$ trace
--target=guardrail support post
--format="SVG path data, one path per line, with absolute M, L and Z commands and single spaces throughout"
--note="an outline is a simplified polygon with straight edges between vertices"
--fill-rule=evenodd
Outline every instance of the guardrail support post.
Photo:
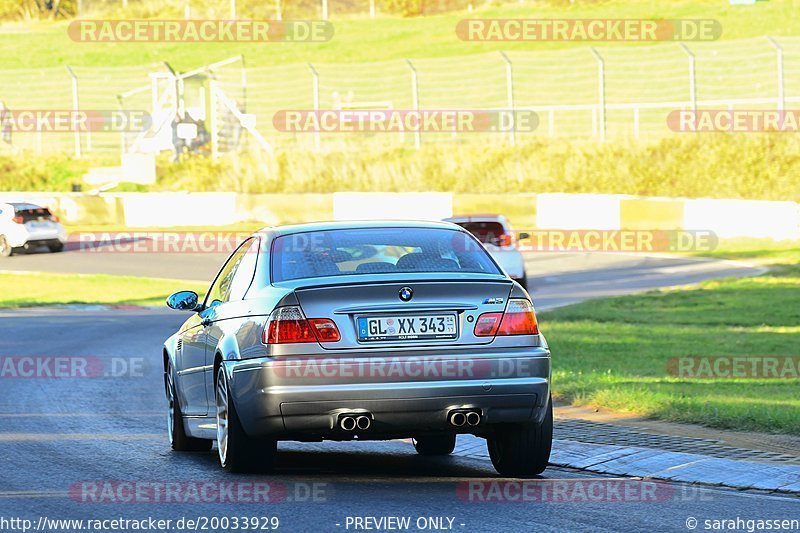
M 419 111 L 419 94 L 418 77 L 416 69 L 410 60 L 406 58 L 406 62 L 410 70 L 411 74 L 412 107 L 415 111 Z M 421 143 L 421 138 L 419 129 L 414 131 L 414 140 L 415 148 L 419 150 Z
M 589 49 L 597 61 L 598 73 L 598 101 L 599 123 L 599 134 L 601 142 L 604 142 L 606 137 L 606 109 L 605 86 L 605 75 L 604 60 L 593 46 Z

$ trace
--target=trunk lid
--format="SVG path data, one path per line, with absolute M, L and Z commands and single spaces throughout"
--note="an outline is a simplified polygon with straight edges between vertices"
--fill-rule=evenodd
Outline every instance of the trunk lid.
M 353 283 L 313 287 L 299 287 L 294 291 L 306 318 L 331 318 L 341 333 L 341 340 L 334 343 L 320 343 L 327 350 L 364 349 L 439 347 L 486 344 L 492 341 L 493 337 L 477 337 L 472 333 L 479 314 L 490 312 L 503 312 L 513 284 L 508 280 L 465 280 L 457 280 Z M 411 289 L 412 297 L 405 302 L 400 295 L 402 289 Z M 455 325 L 455 332 L 451 335 L 451 326 Z

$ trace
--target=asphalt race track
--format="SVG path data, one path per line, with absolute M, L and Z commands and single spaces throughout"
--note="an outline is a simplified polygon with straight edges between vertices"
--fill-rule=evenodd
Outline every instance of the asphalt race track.
M 159 343 L 178 326 L 184 315 L 165 311 L 68 312 L 53 309 L 0 312 L 4 356 L 68 355 L 127 362 L 127 372 L 117 363 L 117 375 L 67 379 L 3 379 L 0 397 L 0 455 L 5 459 L 0 484 L 0 516 L 36 520 L 40 517 L 73 519 L 153 517 L 176 520 L 183 517 L 277 516 L 285 531 L 343 531 L 348 517 L 368 516 L 453 517 L 453 530 L 465 531 L 576 530 L 682 531 L 689 516 L 698 519 L 748 518 L 753 519 L 798 518 L 800 499 L 720 490 L 700 490 L 690 485 L 666 484 L 659 488 L 655 501 L 622 500 L 585 501 L 578 495 L 567 501 L 483 502 L 464 497 L 464 483 L 499 481 L 487 461 L 457 457 L 429 459 L 417 456 L 409 442 L 280 444 L 277 472 L 269 477 L 230 475 L 219 470 L 214 453 L 172 453 L 165 435 L 165 411 Z M 120 482 L 159 483 L 235 482 L 244 485 L 267 481 L 279 501 L 253 503 L 245 493 L 237 503 L 195 500 L 180 491 L 181 504 L 146 493 L 135 503 L 128 503 L 130 492 L 121 490 Z M 550 468 L 544 479 L 603 486 L 611 481 L 592 474 Z M 86 492 L 87 483 L 110 489 Z
M 163 310 L 117 310 L 31 309 L 0 312 L 0 357 L 71 356 L 90 361 L 88 377 L 0 378 L 0 457 L 4 458 L 0 481 L 0 530 L 14 530 L 1 519 L 28 518 L 36 528 L 41 517 L 51 519 L 162 519 L 166 520 L 228 518 L 228 528 L 208 520 L 206 530 L 233 530 L 231 520 L 258 517 L 259 527 L 275 525 L 267 519 L 277 517 L 282 531 L 362 531 L 388 528 L 398 524 L 356 519 L 409 517 L 411 530 L 493 531 L 567 530 L 688 531 L 687 525 L 704 531 L 704 520 L 767 520 L 800 518 L 800 498 L 711 489 L 672 483 L 659 484 L 654 497 L 640 497 L 643 481 L 629 480 L 622 494 L 609 489 L 622 481 L 585 472 L 551 468 L 534 485 L 570 487 L 561 497 L 546 496 L 543 489 L 521 499 L 515 481 L 498 478 L 488 461 L 464 457 L 424 458 L 417 455 L 409 442 L 280 443 L 277 472 L 268 476 L 228 475 L 218 468 L 215 453 L 172 453 L 167 440 L 160 346 L 185 318 L 185 314 Z M 759 270 L 723 262 L 624 255 L 551 254 L 529 258 L 529 285 L 540 309 L 583 299 L 694 282 L 711 277 L 754 274 Z M 15 257 L 2 263 L 3 269 L 142 274 L 170 278 L 209 279 L 220 261 L 208 256 L 143 258 L 135 254 L 124 257 L 64 253 L 56 257 L 45 254 Z M 501 487 L 490 501 L 483 501 L 468 488 Z M 213 487 L 207 494 L 191 491 L 198 486 Z

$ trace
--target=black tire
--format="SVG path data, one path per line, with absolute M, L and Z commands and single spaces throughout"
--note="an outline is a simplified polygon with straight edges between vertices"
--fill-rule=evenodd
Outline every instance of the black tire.
M 53 244 L 48 246 L 49 251 L 52 253 L 58 253 L 63 251 L 64 249 L 64 245 L 63 243 L 59 243 L 57 244 Z
M 11 256 L 14 252 L 13 248 L 9 244 L 5 236 L 0 235 L 0 257 L 7 257 Z
M 552 443 L 553 421 L 552 399 L 549 399 L 545 418 L 541 423 L 525 424 L 499 424 L 494 428 L 494 432 L 487 441 L 490 457 L 493 465 L 500 475 L 512 477 L 528 477 L 541 474 L 548 465 Z
M 425 456 L 442 456 L 451 454 L 455 448 L 456 440 L 456 436 L 453 432 L 452 434 L 430 435 L 412 439 L 415 448 L 418 454 Z
M 217 409 L 218 443 L 218 453 L 220 464 L 226 471 L 233 473 L 263 473 L 271 470 L 277 451 L 277 441 L 273 439 L 255 439 L 248 436 L 243 429 L 230 393 L 230 387 L 225 373 L 221 368 L 217 373 L 215 381 L 215 402 Z M 224 444 L 220 435 L 221 419 L 221 394 L 224 390 L 225 395 L 227 436 Z
M 165 376 L 165 385 L 167 393 L 168 405 L 168 414 L 167 425 L 169 441 L 173 450 L 182 452 L 187 451 L 210 451 L 213 445 L 213 440 L 200 439 L 188 436 L 185 431 L 182 414 L 177 399 L 174 377 L 175 373 L 169 366 Z

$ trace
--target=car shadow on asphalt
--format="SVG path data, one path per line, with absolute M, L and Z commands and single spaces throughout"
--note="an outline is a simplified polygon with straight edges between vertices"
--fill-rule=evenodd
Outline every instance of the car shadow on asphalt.
M 416 454 L 411 443 L 394 441 L 374 441 L 355 443 L 340 443 L 334 442 L 312 443 L 280 442 L 274 467 L 269 476 L 291 477 L 328 476 L 350 479 L 355 482 L 360 478 L 384 478 L 388 480 L 400 478 L 482 478 L 499 476 L 488 461 L 452 455 L 441 457 L 426 457 Z M 219 466 L 216 449 L 209 453 L 176 454 L 175 460 L 192 464 L 206 472 L 216 469 L 223 475 Z

